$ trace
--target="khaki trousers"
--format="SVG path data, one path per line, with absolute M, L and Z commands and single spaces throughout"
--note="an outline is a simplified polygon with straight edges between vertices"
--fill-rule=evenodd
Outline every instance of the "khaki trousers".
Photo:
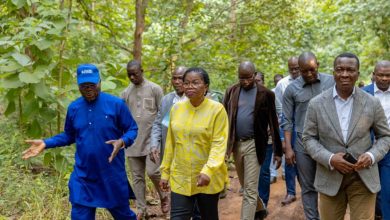
M 339 192 L 334 196 L 330 196 L 320 193 L 319 209 L 320 213 L 320 220 L 344 220 L 345 212 L 346 214 L 347 205 L 349 205 L 350 211 L 350 220 L 374 220 L 375 208 L 376 194 L 370 192 L 362 181 L 357 173 L 344 175 L 344 176 Z
M 161 174 L 159 168 L 159 164 L 151 161 L 149 156 L 142 156 L 140 157 L 128 157 L 130 170 L 131 170 L 133 185 L 133 189 L 136 199 L 137 213 L 141 213 L 146 214 L 146 200 L 145 195 L 146 191 L 145 176 L 145 169 L 148 176 L 151 180 L 155 187 L 161 199 L 167 196 L 167 194 L 161 191 L 159 187 L 159 182 L 161 178 Z
M 261 166 L 259 165 L 256 153 L 255 144 L 254 139 L 242 142 L 238 142 L 233 151 L 233 155 L 235 162 L 236 169 L 240 183 L 243 188 L 243 198 L 241 210 L 241 220 L 253 220 L 255 215 L 257 205 L 258 193 L 258 187 L 259 175 Z

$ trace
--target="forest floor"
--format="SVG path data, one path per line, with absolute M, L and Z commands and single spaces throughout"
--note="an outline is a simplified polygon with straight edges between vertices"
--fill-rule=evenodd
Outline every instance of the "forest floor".
M 301 190 L 298 181 L 296 182 L 297 200 L 289 205 L 283 206 L 281 205 L 281 201 L 285 198 L 286 190 L 285 181 L 281 178 L 281 174 L 277 179 L 276 183 L 271 184 L 270 193 L 270 198 L 268 204 L 268 215 L 265 220 L 305 220 L 304 216 L 303 207 L 301 201 Z M 235 171 L 229 171 L 230 182 L 230 186 L 227 192 L 227 196 L 219 201 L 219 220 L 239 220 L 240 218 L 242 196 L 239 195 L 240 184 L 237 175 Z M 159 204 L 157 205 L 149 205 L 148 209 L 151 215 L 150 219 L 157 220 L 164 220 L 169 219 L 169 216 L 164 216 L 161 211 Z M 344 220 L 350 220 L 349 215 L 349 210 L 347 210 Z M 135 207 L 132 208 L 135 210 Z
M 270 200 L 269 198 L 268 211 L 269 213 L 266 219 L 269 220 L 299 220 L 304 219 L 303 208 L 301 201 L 299 184 L 297 182 L 297 200 L 289 205 L 283 206 L 281 204 L 286 192 L 285 181 L 279 176 L 276 183 L 271 184 Z M 227 192 L 227 197 L 219 201 L 219 216 L 220 220 L 239 220 L 240 218 L 242 196 L 239 195 L 240 183 L 239 183 L 237 175 L 235 171 L 229 171 L 230 181 L 230 186 Z M 159 204 L 157 205 L 150 205 L 148 208 L 149 212 L 151 215 L 151 219 L 158 220 L 169 219 L 169 217 L 162 215 Z

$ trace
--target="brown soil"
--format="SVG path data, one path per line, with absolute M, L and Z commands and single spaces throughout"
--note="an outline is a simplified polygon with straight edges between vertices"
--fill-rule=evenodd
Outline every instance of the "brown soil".
M 304 219 L 303 209 L 302 204 L 300 198 L 300 191 L 299 184 L 297 184 L 297 201 L 286 206 L 282 206 L 280 202 L 282 201 L 286 192 L 285 183 L 280 176 L 275 184 L 271 184 L 270 200 L 269 200 L 268 209 L 269 213 L 266 219 L 269 220 L 292 220 L 290 219 L 299 220 Z M 239 220 L 240 216 L 242 197 L 238 192 L 240 188 L 240 185 L 235 171 L 230 171 L 230 186 L 228 189 L 227 197 L 219 201 L 219 216 L 221 220 Z M 149 213 L 152 215 L 150 219 L 159 220 L 165 219 L 169 219 L 169 216 L 162 215 L 159 205 L 148 206 Z
M 297 200 L 289 205 L 283 206 L 282 207 L 281 202 L 284 198 L 286 193 L 286 188 L 285 181 L 279 176 L 275 184 L 271 184 L 270 195 L 268 206 L 268 211 L 269 213 L 266 220 L 304 220 L 303 206 L 302 206 L 300 193 L 301 191 L 298 182 L 296 183 L 297 191 Z M 230 186 L 227 192 L 227 197 L 219 201 L 219 216 L 220 220 L 239 220 L 240 216 L 242 197 L 238 193 L 240 186 L 237 175 L 235 171 L 229 171 L 230 181 Z M 161 211 L 159 205 L 148 206 L 149 213 L 151 214 L 151 219 L 158 220 L 162 220 L 169 219 L 169 216 L 164 216 Z M 349 211 L 348 209 L 344 220 L 349 220 Z

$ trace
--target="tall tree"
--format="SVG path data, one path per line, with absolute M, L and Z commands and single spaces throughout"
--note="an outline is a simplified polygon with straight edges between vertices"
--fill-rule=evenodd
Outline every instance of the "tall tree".
M 148 0 L 136 0 L 136 8 L 135 6 L 136 12 L 136 27 L 134 33 L 134 42 L 133 55 L 134 59 L 140 61 L 141 63 L 142 53 L 142 35 L 144 31 L 145 25 L 145 20 L 146 10 L 148 2 Z

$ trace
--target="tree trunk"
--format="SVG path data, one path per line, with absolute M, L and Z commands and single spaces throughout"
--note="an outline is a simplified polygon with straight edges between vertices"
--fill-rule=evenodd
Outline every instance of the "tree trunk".
M 68 11 L 66 27 L 64 33 L 65 38 L 61 40 L 60 44 L 59 53 L 59 63 L 58 88 L 61 90 L 63 87 L 63 77 L 64 67 L 63 60 L 63 56 L 65 49 L 67 37 L 68 30 L 70 22 L 71 17 L 72 1 L 73 0 L 69 0 Z M 62 117 L 61 119 L 62 112 L 62 108 L 59 103 L 58 105 L 57 103 L 57 129 L 56 129 L 58 134 L 61 131 L 62 127 Z M 59 95 L 59 99 L 64 98 L 64 93 L 63 95 L 62 92 Z M 60 6 L 60 7 L 64 7 L 63 1 Z
M 133 58 L 138 61 L 141 62 L 142 52 L 142 35 L 144 31 L 145 19 L 146 10 L 147 4 L 147 0 L 136 0 L 136 27 L 134 33 L 134 41 Z

